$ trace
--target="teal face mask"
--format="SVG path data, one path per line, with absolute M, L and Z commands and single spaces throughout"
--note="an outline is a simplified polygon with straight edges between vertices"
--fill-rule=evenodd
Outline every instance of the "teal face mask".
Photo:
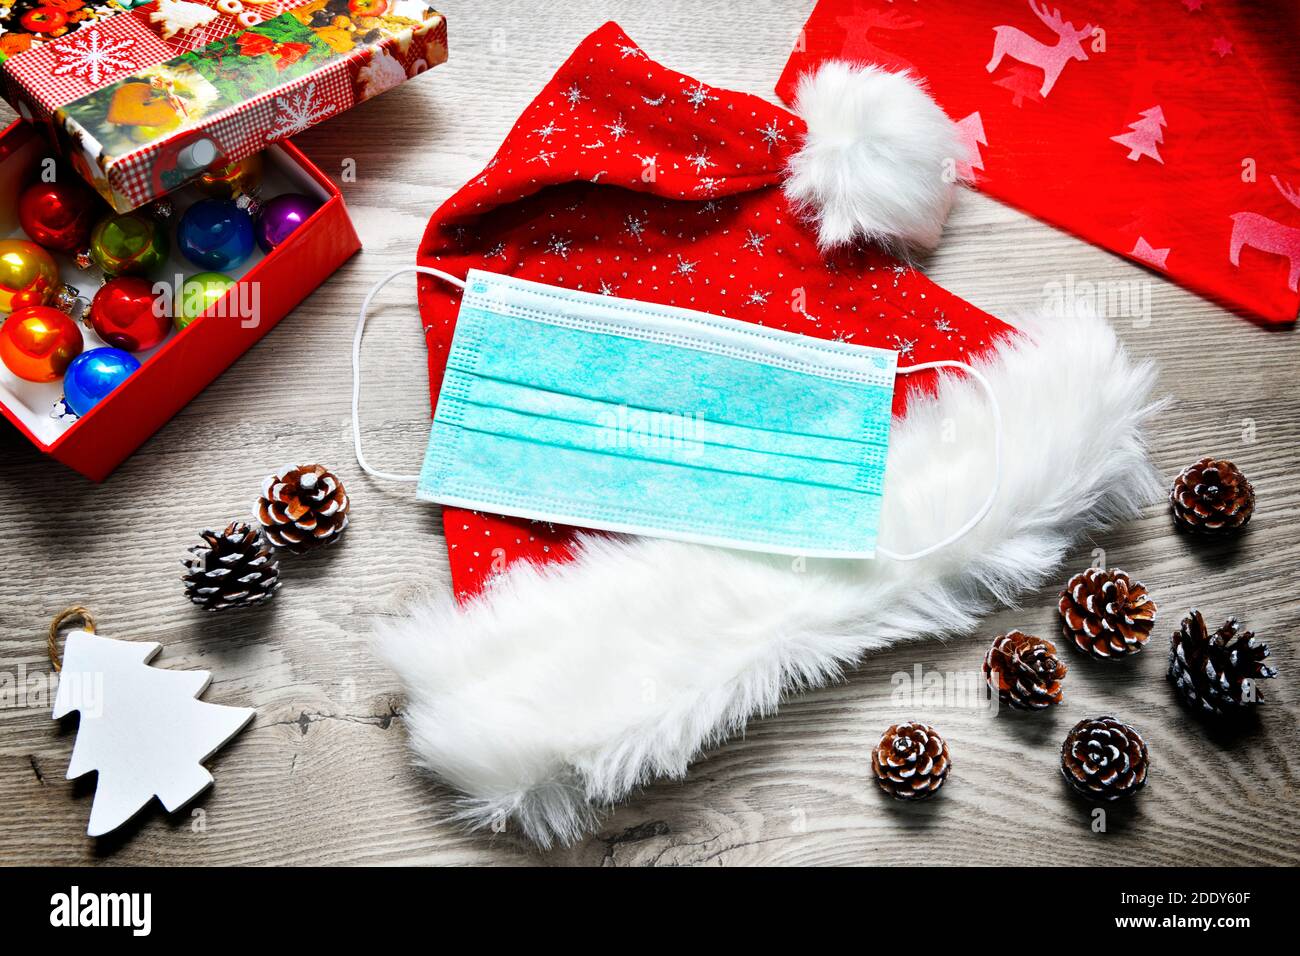
M 354 343 L 355 371 L 366 313 L 376 291 L 394 276 L 409 271 L 428 272 L 465 288 L 417 492 L 422 500 L 491 513 L 756 551 L 842 558 L 875 556 L 896 373 L 941 366 L 964 366 L 950 361 L 899 369 L 895 352 L 821 340 L 689 310 L 585 293 L 471 269 L 465 283 L 444 273 L 420 267 L 400 270 L 381 281 L 366 300 Z M 371 470 L 360 449 L 358 376 L 354 382 L 354 435 L 359 464 L 379 477 L 416 480 Z M 959 533 L 909 558 L 931 553 L 973 528 L 992 505 L 993 495 Z

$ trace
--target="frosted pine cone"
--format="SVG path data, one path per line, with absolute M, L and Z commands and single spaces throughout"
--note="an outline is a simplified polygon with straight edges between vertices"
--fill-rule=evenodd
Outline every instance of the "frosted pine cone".
M 278 561 L 259 530 L 244 522 L 232 522 L 223 531 L 207 530 L 201 533 L 203 543 L 190 548 L 190 557 L 183 562 L 186 572 L 183 577 L 186 595 L 195 605 L 213 611 L 262 603 L 272 598 L 280 586 Z
M 1149 756 L 1145 742 L 1135 729 L 1110 716 L 1083 719 L 1071 729 L 1062 746 L 1062 771 L 1068 783 L 1078 792 L 1091 799 L 1109 801 L 1132 795 L 1144 786 L 1148 774 Z
M 1066 666 L 1056 655 L 1056 646 L 1045 640 L 1013 630 L 996 638 L 986 655 L 983 666 L 984 675 L 989 687 L 996 692 L 1002 702 L 1016 709 L 1039 710 L 1061 702 L 1063 696 L 1061 681 L 1067 670 Z
M 892 796 L 902 799 L 923 799 L 936 793 L 946 779 L 951 767 L 947 744 L 933 728 L 918 722 L 907 722 L 889 727 L 872 753 L 872 767 L 880 786 Z
M 1236 465 L 1227 460 L 1218 460 L 1207 457 L 1185 468 L 1174 481 L 1170 494 L 1171 507 L 1177 526 L 1191 532 L 1212 535 L 1228 534 L 1243 528 L 1253 514 L 1255 499 L 1253 487 Z
M 1097 658 L 1117 659 L 1139 652 L 1150 636 L 1158 606 L 1148 595 L 1145 587 L 1120 569 L 1103 570 L 1091 568 L 1070 579 L 1060 597 L 1057 607 L 1064 621 L 1063 634 L 1081 650 Z
M 1271 655 L 1267 644 L 1257 641 L 1251 631 L 1240 631 L 1237 619 L 1231 617 L 1216 631 L 1211 634 L 1200 611 L 1192 610 L 1172 637 L 1167 676 L 1186 703 L 1195 708 L 1220 717 L 1242 712 L 1265 699 L 1258 685 L 1258 680 L 1277 677 L 1277 670 L 1264 662 Z
M 255 507 L 257 518 L 271 543 L 277 547 L 297 553 L 334 542 L 348 526 L 350 500 L 342 484 L 336 476 L 322 466 L 313 464 L 295 467 L 284 472 L 283 476 L 271 475 L 265 480 L 263 492 Z

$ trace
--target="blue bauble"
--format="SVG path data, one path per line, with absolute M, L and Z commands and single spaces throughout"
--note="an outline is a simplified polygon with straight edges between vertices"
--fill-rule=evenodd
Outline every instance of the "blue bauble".
M 225 199 L 207 199 L 195 203 L 185 212 L 177 227 L 178 245 L 187 259 L 209 271 L 228 272 L 244 262 L 252 252 L 254 245 L 254 225 L 250 214 L 233 201 Z
M 116 348 L 102 347 L 83 352 L 73 360 L 66 370 L 63 384 L 65 403 L 78 416 L 85 415 L 100 401 L 140 367 L 140 362 L 131 354 Z

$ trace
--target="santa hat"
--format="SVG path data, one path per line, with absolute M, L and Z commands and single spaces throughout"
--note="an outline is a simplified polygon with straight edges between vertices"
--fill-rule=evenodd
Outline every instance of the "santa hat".
M 423 239 L 418 262 L 462 275 L 472 266 L 567 287 L 690 308 L 816 336 L 899 350 L 907 361 L 957 359 L 978 364 L 998 394 L 1004 418 L 1005 477 L 992 513 L 961 542 L 918 562 L 793 560 L 667 541 L 605 535 L 446 508 L 443 515 L 456 597 L 423 603 L 403 623 L 382 625 L 377 646 L 402 679 L 408 700 L 404 715 L 417 761 L 462 792 L 454 814 L 473 824 L 512 823 L 540 845 L 570 841 L 596 825 L 601 810 L 657 777 L 680 777 L 700 751 L 775 709 L 782 695 L 831 680 L 866 651 L 906 640 L 968 632 L 983 613 L 1042 583 L 1080 534 L 1102 523 L 1132 516 L 1159 492 L 1139 431 L 1149 409 L 1152 369 L 1131 364 L 1106 324 L 1087 316 L 1043 322 L 1018 331 L 958 299 L 882 250 L 937 242 L 960 161 L 952 124 L 908 76 L 834 63 L 802 82 L 797 115 L 751 95 L 711 87 L 653 62 L 613 23 L 587 37 L 523 114 L 485 170 L 437 210 Z M 970 381 L 957 376 L 918 381 L 898 390 L 880 544 L 902 552 L 938 541 L 972 514 L 989 489 L 993 452 L 987 404 Z M 458 292 L 422 277 L 420 296 L 435 401 L 456 322 Z

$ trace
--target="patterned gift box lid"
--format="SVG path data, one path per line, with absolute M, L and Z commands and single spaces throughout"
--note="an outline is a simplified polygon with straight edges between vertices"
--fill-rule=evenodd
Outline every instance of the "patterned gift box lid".
M 422 0 L 99 0 L 0 0 L 0 83 L 5 99 L 26 119 L 46 126 L 58 149 L 117 210 L 127 211 L 173 191 L 210 167 L 234 162 L 335 115 L 447 60 L 446 20 Z

